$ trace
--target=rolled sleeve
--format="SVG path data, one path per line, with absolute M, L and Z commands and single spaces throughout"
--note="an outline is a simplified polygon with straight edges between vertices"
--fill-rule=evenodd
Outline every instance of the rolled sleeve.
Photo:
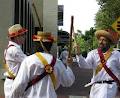
M 60 84 L 65 87 L 69 87 L 70 86 L 74 83 L 75 79 L 75 77 L 70 67 L 68 65 L 66 69 L 65 65 L 60 61 L 58 61 L 56 65 L 57 70 L 58 74 L 58 76 L 57 76 L 59 79 Z
M 75 77 L 70 67 L 67 66 L 67 69 L 62 71 L 62 76 L 61 80 L 64 81 L 60 84 L 62 84 L 62 86 L 66 87 L 70 87 L 74 82 L 75 81 Z

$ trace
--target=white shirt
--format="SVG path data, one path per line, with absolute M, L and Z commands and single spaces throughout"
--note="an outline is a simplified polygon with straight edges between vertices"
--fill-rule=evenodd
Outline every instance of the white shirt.
M 60 58 L 64 64 L 66 64 L 68 56 L 68 52 L 69 51 L 65 50 L 61 52 L 60 57 Z
M 39 75 L 43 73 L 44 69 L 44 66 L 37 56 L 34 54 L 32 55 L 27 57 L 22 63 L 19 71 L 17 76 L 14 81 L 12 88 L 11 98 L 57 98 L 57 96 L 54 88 L 53 85 L 52 81 L 49 75 L 46 76 L 34 85 L 31 87 L 25 92 L 25 90 L 27 86 L 29 81 L 33 79 L 35 75 Z M 61 61 L 57 59 L 57 60 L 54 66 L 54 73 L 56 77 L 57 81 L 57 84 L 56 89 L 61 85 L 65 87 L 68 87 L 72 85 L 75 79 L 74 75 L 72 71 L 68 66 L 66 70 L 66 68 Z M 50 64 L 52 59 L 52 55 L 46 53 L 42 53 L 43 57 L 46 59 L 49 64 Z
M 14 42 L 10 41 L 9 42 L 8 47 L 5 51 L 4 53 L 5 57 L 5 60 L 8 67 L 11 72 L 12 70 L 12 74 L 13 72 L 15 76 L 16 76 L 19 69 L 21 63 L 26 56 L 21 49 L 19 45 Z M 4 88 L 5 98 L 10 98 L 11 90 L 11 88 L 13 81 L 14 80 L 6 78 L 4 84 Z M 12 77 L 7 73 L 9 72 L 6 72 L 4 73 L 5 77 Z
M 23 52 L 19 45 L 17 43 L 10 41 L 9 40 L 8 49 L 6 49 L 4 53 L 7 66 L 9 66 L 9 69 L 16 75 L 20 66 L 21 63 L 26 56 Z M 7 72 L 5 75 L 5 76 L 9 76 Z
M 77 56 L 77 61 L 79 65 L 79 67 L 84 68 L 93 69 L 93 76 L 91 80 L 91 83 L 93 83 L 97 81 L 106 80 L 113 80 L 107 73 L 104 69 L 103 67 L 102 70 L 96 75 L 95 76 L 95 71 L 98 65 L 100 64 L 100 60 L 99 55 L 97 49 L 93 50 L 89 52 L 87 57 L 86 59 L 81 56 L 83 55 Z M 111 55 L 108 59 L 106 63 L 106 64 L 116 76 L 120 79 L 120 52 L 118 51 L 113 51 Z

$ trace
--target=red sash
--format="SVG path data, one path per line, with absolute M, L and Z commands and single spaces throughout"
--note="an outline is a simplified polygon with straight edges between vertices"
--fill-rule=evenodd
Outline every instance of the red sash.
M 105 62 L 104 56 L 100 48 L 98 48 L 98 52 L 101 62 L 102 63 L 105 70 L 109 75 L 110 76 L 111 76 L 118 85 L 119 88 L 120 86 L 120 81 L 113 73 L 106 65 L 106 60 Z
M 47 75 L 50 73 L 48 73 L 44 70 L 44 72 L 40 75 L 38 75 L 28 83 L 28 85 L 25 90 L 25 91 L 30 87 L 35 84 Z M 50 65 L 51 65 L 51 67 L 54 67 L 56 60 L 56 59 L 53 55 L 53 58 Z M 55 68 L 53 68 L 53 69 L 54 69 Z

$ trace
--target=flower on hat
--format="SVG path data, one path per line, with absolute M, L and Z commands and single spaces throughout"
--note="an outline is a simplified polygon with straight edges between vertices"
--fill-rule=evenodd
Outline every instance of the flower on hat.
M 111 31 L 113 30 L 107 29 L 106 31 L 110 32 L 112 36 L 113 42 L 116 43 L 119 41 L 119 37 L 120 37 L 119 33 L 115 32 Z
M 115 44 L 116 43 L 118 42 L 120 36 L 119 35 L 117 32 L 113 32 L 112 30 L 108 29 L 106 30 L 98 30 L 95 32 L 95 36 L 96 36 L 98 40 L 100 37 L 101 36 L 103 36 L 109 39 L 110 41 L 111 39 L 111 42 Z
M 19 24 L 16 24 L 12 26 L 8 29 L 8 36 L 11 37 L 15 37 L 23 34 L 28 31 L 28 30 L 24 28 Z
M 37 41 L 50 42 L 54 42 L 55 40 L 55 39 L 51 34 L 50 32 L 43 32 L 39 31 L 38 30 L 37 35 L 33 35 L 32 37 L 33 41 Z

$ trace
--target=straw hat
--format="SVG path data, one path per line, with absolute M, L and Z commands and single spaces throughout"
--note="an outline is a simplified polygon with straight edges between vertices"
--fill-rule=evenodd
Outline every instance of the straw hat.
M 55 40 L 55 36 L 54 38 L 50 32 L 45 32 L 39 31 L 38 30 L 37 35 L 33 35 L 33 41 L 37 41 L 48 42 L 54 42 Z
M 12 26 L 8 29 L 8 36 L 11 37 L 15 37 L 23 34 L 28 31 L 28 30 L 24 28 L 19 24 L 16 24 Z
M 98 40 L 100 37 L 101 36 L 103 36 L 109 39 L 109 41 L 110 39 L 112 43 L 117 43 L 119 39 L 120 36 L 119 35 L 117 32 L 114 32 L 108 29 L 109 30 L 98 30 L 95 32 L 95 36 L 96 36 Z

